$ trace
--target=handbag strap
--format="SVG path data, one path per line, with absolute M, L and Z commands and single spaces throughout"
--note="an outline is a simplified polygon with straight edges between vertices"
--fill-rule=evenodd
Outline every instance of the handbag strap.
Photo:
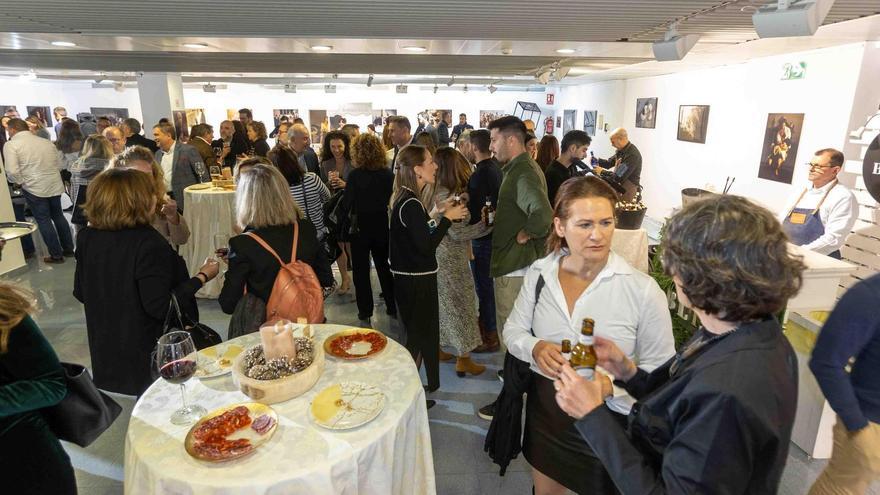
M 541 274 L 538 279 L 536 283 L 536 289 L 535 304 L 533 308 L 533 323 L 534 321 L 534 315 L 536 311 L 539 301 L 541 293 L 545 285 L 545 281 L 543 275 Z M 531 336 L 535 336 L 534 330 L 530 327 Z
M 169 307 L 164 324 L 164 329 L 169 329 L 169 321 L 172 316 L 176 315 L 177 318 L 182 330 L 185 325 L 182 313 L 180 309 L 176 294 L 172 291 L 170 295 Z

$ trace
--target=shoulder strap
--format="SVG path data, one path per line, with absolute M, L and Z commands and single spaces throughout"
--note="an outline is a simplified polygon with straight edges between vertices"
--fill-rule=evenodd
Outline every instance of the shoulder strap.
M 534 314 L 536 309 L 539 302 L 540 296 L 543 289 L 545 285 L 545 281 L 542 274 L 540 274 L 538 279 L 536 283 L 535 295 L 535 304 L 533 308 L 533 322 L 534 320 Z M 534 337 L 535 336 L 534 331 L 531 327 L 530 331 Z
M 815 208 L 812 213 L 812 215 L 815 215 L 819 210 L 819 209 L 826 199 L 832 189 L 838 184 L 838 180 L 836 178 L 833 185 L 826 191 L 822 198 Z
M 283 261 L 278 255 L 261 237 L 256 234 L 252 232 L 248 232 L 244 234 L 253 239 L 261 245 L 265 249 L 276 258 L 281 265 L 285 265 Z M 294 253 L 296 248 L 296 237 L 294 240 Z
M 294 222 L 294 230 L 292 250 L 290 263 L 294 263 L 296 260 L 297 249 L 298 243 L 298 222 Z

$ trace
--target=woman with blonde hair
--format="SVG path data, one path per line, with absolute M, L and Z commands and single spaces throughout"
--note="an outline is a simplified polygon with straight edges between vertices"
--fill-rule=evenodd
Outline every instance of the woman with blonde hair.
M 462 219 L 468 214 L 465 204 L 454 204 L 451 200 L 437 204 L 430 214 L 425 204 L 419 199 L 425 188 L 435 183 L 437 168 L 432 155 L 426 148 L 418 145 L 407 145 L 398 152 L 396 164 L 399 168 L 391 201 L 390 242 L 391 271 L 394 275 L 395 296 L 399 315 L 407 336 L 406 345 L 419 368 L 425 360 L 427 379 L 426 391 L 433 392 L 439 388 L 439 317 L 436 250 L 453 221 Z M 432 407 L 435 401 L 428 401 L 427 406 Z
M 290 193 L 286 179 L 276 167 L 268 163 L 257 163 L 239 171 L 237 187 L 235 194 L 236 222 L 243 233 L 252 233 L 263 239 L 275 252 L 284 264 L 290 263 L 296 238 L 296 258 L 311 266 L 326 294 L 335 284 L 327 255 L 319 241 L 315 226 L 305 218 Z M 219 299 L 222 310 L 228 314 L 232 314 L 246 290 L 266 303 L 269 299 L 280 265 L 278 259 L 251 236 L 242 234 L 230 238 L 227 259 L 229 265 Z
M 470 357 L 470 351 L 482 343 L 478 325 L 474 280 L 470 267 L 471 250 L 469 241 L 484 236 L 492 230 L 480 219 L 472 225 L 469 211 L 461 221 L 453 223 L 437 248 L 436 257 L 439 270 L 437 276 L 439 302 L 440 346 L 453 349 L 456 359 L 456 372 L 460 378 L 467 374 L 480 375 L 486 367 L 473 362 Z M 468 205 L 467 189 L 472 167 L 459 151 L 449 147 L 437 149 L 435 160 L 438 168 L 434 202 L 442 204 L 451 198 L 458 198 L 459 204 Z M 441 351 L 440 360 L 450 360 L 453 356 Z
M 90 185 L 88 198 L 83 207 L 90 223 L 77 237 L 74 296 L 84 304 L 94 382 L 99 388 L 123 394 L 140 395 L 152 382 L 150 354 L 162 332 L 172 293 L 177 297 L 182 311 L 194 321 L 199 321 L 194 293 L 219 273 L 218 261 L 208 259 L 195 277 L 190 277 L 185 262 L 152 225 L 156 215 L 157 201 L 156 184 L 152 176 L 137 170 L 111 167 L 97 176 Z
M 87 221 L 82 211 L 82 204 L 86 202 L 87 186 L 91 180 L 108 166 L 113 154 L 112 145 L 107 138 L 99 134 L 94 134 L 87 137 L 82 149 L 82 155 L 73 164 L 70 169 L 71 175 L 71 199 L 74 205 L 71 221 L 74 225 L 77 232 L 85 226 Z
M 178 210 L 176 201 L 167 195 L 163 171 L 148 148 L 140 146 L 133 146 L 127 148 L 113 158 L 110 163 L 110 168 L 133 169 L 151 175 L 154 185 L 154 193 L 156 200 L 156 213 L 151 225 L 173 246 L 179 246 L 187 243 L 190 236 L 190 231 L 184 218 Z
M 32 296 L 13 286 L 0 283 L 0 460 L 0 473 L 3 477 L 5 490 L 11 493 L 23 493 L 39 495 L 76 494 L 76 481 L 69 457 L 41 414 L 41 409 L 55 405 L 65 397 L 67 391 L 63 369 L 55 352 L 29 314 L 33 312 Z M 0 239 L 0 251 L 5 243 Z

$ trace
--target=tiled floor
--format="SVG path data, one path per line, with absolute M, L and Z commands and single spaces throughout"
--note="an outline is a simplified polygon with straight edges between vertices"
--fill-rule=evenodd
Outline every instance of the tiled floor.
M 488 423 L 475 416 L 476 409 L 492 400 L 501 388 L 494 371 L 500 367 L 502 355 L 496 354 L 489 356 L 477 356 L 476 360 L 487 365 L 488 370 L 479 377 L 457 378 L 452 364 L 441 364 L 441 390 L 431 395 L 439 404 L 429 411 L 438 495 L 493 494 L 515 495 L 531 493 L 531 478 L 528 465 L 520 458 L 515 460 L 504 477 L 499 477 L 497 468 L 482 450 Z M 82 306 L 72 297 L 73 261 L 51 266 L 32 260 L 28 268 L 0 278 L 4 281 L 30 288 L 37 296 L 41 310 L 36 319 L 62 360 L 88 364 L 89 358 Z M 119 401 L 124 407 L 124 413 L 107 432 L 86 450 L 66 444 L 75 467 L 80 493 L 86 495 L 118 494 L 122 492 L 124 437 L 133 403 L 129 397 L 119 397 Z M 823 461 L 809 460 L 798 447 L 792 446 L 779 494 L 788 495 L 804 494 L 824 465 Z M 343 324 L 357 324 L 356 311 L 352 296 L 333 295 L 327 306 L 328 321 Z M 216 301 L 200 300 L 200 309 L 203 322 L 225 334 L 228 317 L 222 313 Z M 375 327 L 397 338 L 399 331 L 398 324 L 385 317 L 383 308 L 378 307 L 373 322 Z M 880 494 L 876 484 L 869 493 Z

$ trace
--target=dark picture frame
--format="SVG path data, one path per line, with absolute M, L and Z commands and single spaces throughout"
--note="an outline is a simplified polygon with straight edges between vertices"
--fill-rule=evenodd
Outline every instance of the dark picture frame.
M 656 128 L 656 119 L 658 107 L 658 97 L 650 97 L 648 98 L 638 98 L 636 104 L 636 109 L 635 126 L 639 128 Z
M 680 105 L 677 129 L 677 139 L 682 141 L 705 144 L 706 140 L 710 105 Z

